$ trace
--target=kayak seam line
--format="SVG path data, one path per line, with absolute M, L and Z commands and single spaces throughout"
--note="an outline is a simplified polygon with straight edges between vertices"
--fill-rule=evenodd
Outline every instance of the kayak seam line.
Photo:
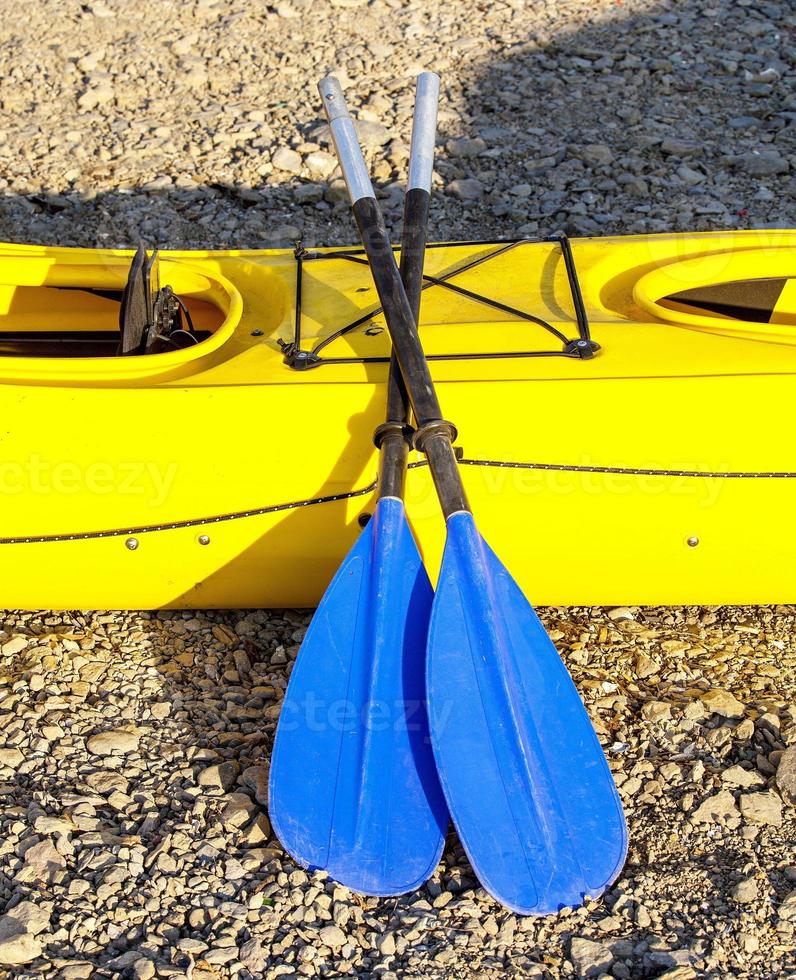
M 0 537 L 0 545 L 63 542 L 104 538 L 140 534 L 157 531 L 180 529 L 224 522 L 245 518 L 265 515 L 318 504 L 330 503 L 366 495 L 374 491 L 378 481 L 374 480 L 363 488 L 330 495 L 250 509 L 206 517 L 169 522 L 153 525 L 141 525 L 99 531 L 44 535 L 34 535 L 11 537 Z
M 724 478 L 737 479 L 796 479 L 796 472 L 786 471 L 708 471 L 681 469 L 676 470 L 634 467 L 619 467 L 605 466 L 486 460 L 479 460 L 462 457 L 459 461 L 460 465 L 570 472 L 607 474 L 720 479 Z M 426 463 L 422 462 L 409 464 L 409 468 Z
M 174 530 L 226 522 L 366 496 L 376 490 L 379 481 L 374 480 L 364 487 L 340 493 L 210 516 L 150 525 L 139 525 L 95 531 L 42 535 L 32 535 L 0 537 L 0 545 L 52 543 L 99 539 L 169 530 Z M 566 472 L 642 476 L 717 479 L 796 479 L 796 471 L 705 471 L 681 469 L 677 470 L 632 467 L 623 467 L 487 460 L 460 458 L 459 465 Z M 409 470 L 427 466 L 426 459 L 408 463 Z

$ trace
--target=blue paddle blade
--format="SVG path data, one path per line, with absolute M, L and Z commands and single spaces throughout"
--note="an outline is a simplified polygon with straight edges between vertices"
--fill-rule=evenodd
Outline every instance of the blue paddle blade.
M 433 593 L 400 499 L 384 497 L 328 588 L 309 627 L 290 679 L 276 734 L 270 777 L 269 807 L 272 824 L 285 849 L 304 867 L 326 870 L 333 879 L 357 891 L 376 896 L 396 895 L 415 889 L 430 877 L 440 859 L 449 819 L 430 744 L 425 699 L 426 640 Z
M 432 739 L 440 777 L 453 821 L 473 867 L 485 888 L 504 905 L 522 914 L 548 914 L 601 894 L 619 874 L 627 851 L 627 831 L 623 812 L 607 762 L 581 699 L 550 638 L 512 577 L 481 537 L 470 514 L 458 513 L 448 519 L 446 545 L 429 628 L 428 653 L 428 706 Z

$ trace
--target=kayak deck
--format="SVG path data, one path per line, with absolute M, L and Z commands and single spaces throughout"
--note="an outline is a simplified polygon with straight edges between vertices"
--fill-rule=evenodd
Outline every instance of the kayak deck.
M 305 605 L 314 604 L 372 506 L 376 465 L 371 436 L 383 413 L 389 341 L 367 266 L 328 250 L 298 263 L 294 251 L 161 252 L 161 276 L 186 302 L 204 337 L 187 350 L 129 357 L 79 355 L 79 343 L 63 356 L 30 356 L 24 333 L 44 335 L 54 353 L 65 335 L 114 338 L 119 304 L 105 293 L 123 288 L 131 252 L 0 246 L 0 409 L 4 423 L 0 444 L 1 548 L 8 558 L 0 577 L 9 604 L 27 607 Z M 425 272 L 459 287 L 492 303 L 432 283 L 424 293 L 420 326 L 446 416 L 458 425 L 463 477 L 489 539 L 536 603 L 794 601 L 796 536 L 780 518 L 792 505 L 796 461 L 782 432 L 796 395 L 796 303 L 792 278 L 796 231 L 762 232 L 573 240 L 572 253 L 590 336 L 600 349 L 589 359 L 564 350 L 583 336 L 571 277 L 558 242 L 442 244 L 429 249 Z M 437 564 L 443 532 L 426 466 L 414 455 L 407 488 L 408 512 L 432 570 Z M 299 350 L 320 355 L 319 365 L 300 371 L 284 361 Z M 16 334 L 15 357 L 4 346 Z
M 796 281 L 787 274 L 796 258 L 796 232 L 778 230 L 575 240 L 571 244 L 572 272 L 559 241 L 461 243 L 429 245 L 421 320 L 427 352 L 440 380 L 545 379 L 583 376 L 577 350 L 565 350 L 590 327 L 602 349 L 586 376 L 650 376 L 668 363 L 667 348 L 679 354 L 675 374 L 705 370 L 704 360 L 720 353 L 724 365 L 756 370 L 746 359 L 757 350 L 761 369 L 769 362 L 760 342 L 794 346 L 791 327 L 796 323 Z M 71 377 L 74 382 L 105 384 L 111 377 L 167 381 L 180 365 L 192 364 L 188 383 L 203 384 L 210 369 L 226 384 L 286 382 L 285 352 L 294 348 L 294 368 L 316 361 L 324 377 L 302 375 L 297 381 L 372 381 L 381 377 L 390 352 L 388 333 L 362 253 L 357 249 L 281 250 L 228 252 L 160 252 L 162 276 L 186 302 L 205 341 L 195 350 L 128 361 L 98 356 L 90 373 L 83 372 L 80 353 L 0 359 L 4 379 Z M 118 331 L 118 304 L 131 256 L 131 252 L 0 245 L 0 346 L 9 335 L 54 343 L 59 334 L 72 341 L 84 333 L 105 342 Z M 715 337 L 754 340 L 746 348 L 715 342 Z M 673 342 L 671 326 L 686 328 L 702 336 L 690 337 L 680 330 Z M 653 364 L 645 355 L 658 344 Z M 582 294 L 582 323 L 576 300 Z M 629 325 L 644 325 L 628 335 Z M 711 304 L 710 287 L 719 297 Z M 731 299 L 722 303 L 722 289 Z

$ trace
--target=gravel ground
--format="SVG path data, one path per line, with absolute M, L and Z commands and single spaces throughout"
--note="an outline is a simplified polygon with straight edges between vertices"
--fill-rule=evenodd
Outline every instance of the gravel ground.
M 274 841 L 263 806 L 269 750 L 288 669 L 309 619 L 303 612 L 5 614 L 0 642 L 0 975 L 24 977 L 332 977 L 667 977 L 796 977 L 796 675 L 796 607 L 544 610 L 543 616 L 590 707 L 627 806 L 632 845 L 624 874 L 602 901 L 540 921 L 509 915 L 479 889 L 454 837 L 428 886 L 398 900 L 369 900 L 294 867 Z M 0 3 L 0 238 L 77 245 L 253 246 L 292 242 L 349 244 L 356 239 L 322 124 L 315 80 L 332 67 L 347 84 L 391 226 L 398 233 L 415 72 L 430 66 L 444 75 L 433 233 L 438 238 L 532 235 L 564 230 L 574 235 L 796 224 L 796 17 L 790 4 L 749 0 L 466 2 L 431 0 L 295 0 L 268 6 L 241 0 L 54 0 L 24 5 Z

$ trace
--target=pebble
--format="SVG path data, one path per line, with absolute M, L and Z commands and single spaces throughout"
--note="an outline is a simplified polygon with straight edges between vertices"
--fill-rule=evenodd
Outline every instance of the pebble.
M 300 154 L 286 147 L 279 147 L 273 154 L 271 160 L 274 167 L 278 170 L 290 173 L 298 174 L 302 170 L 303 162 Z
M 675 137 L 665 137 L 661 144 L 661 149 L 663 153 L 682 158 L 696 156 L 704 151 L 704 144 L 698 141 L 682 139 Z
M 334 950 L 338 950 L 344 946 L 346 942 L 346 935 L 340 927 L 335 925 L 331 925 L 325 927 L 320 930 L 319 937 L 322 943 Z
M 446 191 L 461 201 L 469 202 L 478 200 L 484 195 L 484 186 L 480 181 L 474 178 L 458 178 L 451 181 L 446 187 Z
M 392 135 L 386 126 L 381 123 L 375 121 L 362 119 L 355 119 L 355 125 L 358 137 L 361 144 L 365 150 L 376 150 L 390 142 Z
M 268 963 L 269 959 L 268 951 L 258 939 L 252 939 L 242 944 L 238 953 L 238 957 L 241 963 L 248 969 L 250 973 L 256 975 L 262 972 Z
M 796 920 L 796 890 L 788 893 L 784 898 L 777 909 L 778 915 L 781 919 L 789 921 Z
M 635 660 L 635 668 L 637 676 L 642 680 L 655 675 L 660 671 L 660 665 L 654 659 L 643 653 L 637 656 Z
M 731 890 L 730 895 L 736 901 L 743 904 L 748 904 L 757 900 L 759 894 L 757 882 L 754 878 L 747 878 L 738 882 Z
M 588 166 L 595 167 L 603 167 L 612 163 L 614 158 L 613 150 L 607 144 L 601 143 L 596 143 L 584 146 L 579 152 L 581 157 Z
M 613 621 L 634 621 L 636 617 L 635 610 L 626 606 L 619 606 L 607 610 L 606 616 Z M 645 657 L 648 655 L 642 653 L 638 656 Z
M 156 974 L 156 970 L 155 965 L 150 958 L 142 957 L 133 962 L 131 969 L 132 975 L 137 980 L 151 980 Z
M 476 157 L 487 149 L 487 143 L 479 137 L 472 138 L 468 137 L 462 137 L 460 138 L 448 140 L 445 146 L 448 153 L 453 157 L 468 158 Z
M 23 932 L 37 935 L 49 927 L 51 915 L 42 905 L 38 905 L 31 901 L 22 901 L 0 918 L 0 938 L 14 935 Z
M 312 177 L 323 179 L 329 176 L 338 166 L 337 157 L 327 152 L 318 150 L 308 154 L 304 160 L 304 164 Z
M 651 722 L 660 722 L 665 721 L 671 718 L 672 707 L 669 703 L 660 701 L 650 701 L 645 704 L 642 709 L 642 717 Z

